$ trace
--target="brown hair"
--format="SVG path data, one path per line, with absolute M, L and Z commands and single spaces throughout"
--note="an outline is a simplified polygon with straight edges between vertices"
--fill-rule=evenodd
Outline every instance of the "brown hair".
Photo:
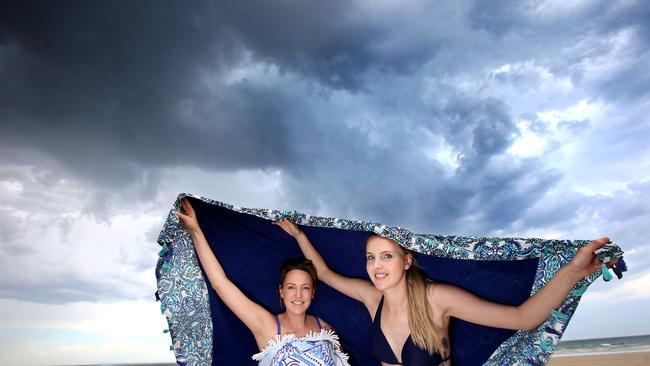
M 316 269 L 311 260 L 301 257 L 299 258 L 296 258 L 287 260 L 282 263 L 279 282 L 279 287 L 282 287 L 284 281 L 286 276 L 290 271 L 295 270 L 301 270 L 307 273 L 311 277 L 313 284 L 314 289 L 317 282 L 317 274 Z
M 410 265 L 406 271 L 406 276 L 408 299 L 408 323 L 412 339 L 418 347 L 425 350 L 431 355 L 441 343 L 441 338 L 436 331 L 435 328 L 430 307 L 427 296 L 427 285 L 431 281 L 426 279 L 416 262 L 415 256 L 415 252 L 405 248 L 398 244 L 394 240 L 373 234 L 367 240 L 375 236 L 391 240 L 402 252 L 406 256 L 410 255 L 412 260 Z

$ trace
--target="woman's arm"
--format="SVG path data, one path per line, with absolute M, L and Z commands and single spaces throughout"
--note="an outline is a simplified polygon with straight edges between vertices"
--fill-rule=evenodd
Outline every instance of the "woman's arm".
M 553 278 L 539 291 L 519 306 L 507 306 L 485 300 L 457 287 L 449 285 L 439 285 L 430 287 L 431 297 L 442 308 L 446 315 L 453 316 L 473 323 L 500 328 L 528 330 L 533 329 L 549 317 L 553 309 L 559 307 L 571 290 L 580 279 L 598 270 L 600 265 L 594 251 L 610 241 L 607 237 L 593 241 L 579 250 L 573 260 L 559 270 Z
M 274 223 L 295 239 L 306 258 L 312 261 L 317 271 L 317 275 L 319 279 L 331 287 L 352 298 L 363 303 L 367 307 L 369 312 L 373 315 L 381 297 L 381 292 L 375 288 L 370 281 L 343 276 L 330 269 L 321 255 L 314 247 L 304 232 L 295 224 L 285 218 L 284 220 L 275 222 Z
M 192 237 L 197 255 L 206 274 L 211 285 L 221 299 L 228 307 L 250 330 L 254 334 L 259 345 L 263 347 L 270 338 L 272 338 L 275 327 L 275 322 L 272 314 L 262 307 L 245 296 L 238 287 L 233 284 L 226 275 L 222 267 L 212 251 L 198 223 L 196 214 L 186 197 L 182 199 L 183 211 L 176 211 L 176 214 Z

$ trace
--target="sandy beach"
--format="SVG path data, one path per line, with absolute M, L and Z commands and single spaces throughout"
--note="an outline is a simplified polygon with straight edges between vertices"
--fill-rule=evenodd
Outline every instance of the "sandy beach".
M 571 356 L 553 356 L 548 364 L 550 366 L 606 366 L 615 365 L 638 366 L 650 366 L 650 351 L 640 351 L 638 352 L 631 352 L 602 354 L 581 355 Z

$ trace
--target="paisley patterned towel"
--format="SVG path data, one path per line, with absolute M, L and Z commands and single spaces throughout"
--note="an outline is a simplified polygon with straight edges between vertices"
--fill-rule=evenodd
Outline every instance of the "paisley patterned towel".
M 371 222 L 311 216 L 293 211 L 243 208 L 181 193 L 173 206 L 180 208 L 180 198 L 188 196 L 197 212 L 200 224 L 209 242 L 230 278 L 249 296 L 273 313 L 281 312 L 277 287 L 281 261 L 302 255 L 293 238 L 269 222 L 287 217 L 300 224 L 332 269 L 348 276 L 367 278 L 365 267 L 365 239 L 372 233 L 392 238 L 403 246 L 419 253 L 418 262 L 428 277 L 465 288 L 481 297 L 505 304 L 519 304 L 542 287 L 588 240 L 549 240 L 530 238 L 509 238 L 450 236 L 414 233 L 405 229 Z M 156 271 L 161 310 L 168 320 L 173 349 L 179 365 L 256 365 L 250 356 L 258 350 L 252 335 L 207 286 L 190 238 L 171 210 L 157 241 L 161 246 Z M 560 307 L 539 327 L 530 331 L 513 331 L 484 327 L 454 319 L 451 325 L 452 360 L 454 365 L 542 365 L 548 361 L 588 285 L 601 275 L 600 271 L 580 282 Z M 343 349 L 348 354 L 350 365 L 377 365 L 370 353 L 370 318 L 362 304 L 348 298 L 320 282 L 310 312 L 331 324 L 340 336 Z M 616 244 L 605 245 L 598 254 L 601 262 L 620 257 L 624 254 Z
M 308 333 L 306 336 L 298 338 L 293 334 L 289 334 L 282 336 L 277 335 L 275 339 L 270 340 L 268 345 L 259 353 L 253 355 L 252 359 L 259 362 L 259 366 L 275 366 L 279 365 L 296 366 L 349 366 L 347 355 L 341 352 L 338 338 L 333 331 L 323 329 L 319 332 L 315 333 Z

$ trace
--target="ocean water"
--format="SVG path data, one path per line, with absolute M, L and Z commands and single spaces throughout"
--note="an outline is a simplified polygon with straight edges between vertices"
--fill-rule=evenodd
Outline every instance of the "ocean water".
M 76 366 L 177 366 L 177 364 L 175 363 L 102 363 L 100 364 L 78 365 L 73 365 Z
M 73 366 L 177 366 L 177 364 L 175 363 L 102 363 L 100 364 L 76 365 Z
M 650 351 L 650 335 L 642 335 L 640 336 L 634 336 L 577 340 L 561 341 L 553 355 L 553 356 L 558 357 L 574 355 L 584 355 L 595 354 L 627 352 Z M 176 366 L 176 363 L 132 363 L 124 364 L 106 363 L 97 365 L 84 365 L 87 366 Z
M 627 352 L 650 351 L 650 335 L 642 335 L 640 336 L 634 336 L 607 338 L 590 339 L 578 340 L 560 341 L 556 350 L 553 356 L 583 355 L 590 354 Z

